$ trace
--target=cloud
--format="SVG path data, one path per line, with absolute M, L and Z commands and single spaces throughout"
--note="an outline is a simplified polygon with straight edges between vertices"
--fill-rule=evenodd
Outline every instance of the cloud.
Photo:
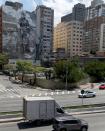
M 89 6 L 91 2 L 92 1 L 82 0 L 42 0 L 42 4 L 43 4 L 47 6 L 52 8 L 53 10 L 54 8 L 54 15 L 55 21 L 55 25 L 60 22 L 62 16 L 72 12 L 72 9 L 74 5 L 78 3 L 82 3 L 86 5 L 87 6 Z

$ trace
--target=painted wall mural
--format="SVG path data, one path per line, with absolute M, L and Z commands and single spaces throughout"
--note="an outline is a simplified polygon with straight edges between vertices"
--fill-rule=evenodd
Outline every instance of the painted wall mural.
M 9 54 L 9 57 L 12 59 L 20 58 L 25 59 L 34 59 L 35 57 L 36 48 L 35 50 L 36 45 L 36 34 L 35 17 L 35 13 L 33 12 L 24 11 L 23 8 L 16 9 L 11 6 L 8 6 L 4 5 L 3 8 L 3 51 Z

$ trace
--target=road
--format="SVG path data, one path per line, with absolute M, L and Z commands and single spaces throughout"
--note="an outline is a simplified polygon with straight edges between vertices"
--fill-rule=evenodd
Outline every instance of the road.
M 52 127 L 50 124 L 49 126 L 47 125 L 46 124 L 40 127 L 36 127 L 34 126 L 36 125 L 23 122 L 19 122 L 21 123 L 12 123 L 4 124 L 0 124 L 0 131 L 20 131 L 18 130 L 25 131 L 52 131 Z M 81 119 L 83 119 L 87 121 L 89 125 L 89 130 L 87 131 L 105 131 L 105 113 L 101 113 L 97 114 L 93 114 L 85 115 L 75 116 Z
M 50 90 L 45 90 L 33 89 L 29 87 L 22 85 L 14 84 L 9 81 L 7 76 L 0 76 L 0 112 L 14 111 L 18 111 L 22 110 L 22 106 L 23 104 L 22 100 L 24 96 L 29 96 L 27 95 L 36 96 L 41 95 L 43 96 L 48 95 L 52 97 L 54 97 L 54 98 L 58 103 L 59 104 L 62 106 L 66 106 L 81 105 L 81 99 L 79 98 L 78 97 L 79 90 L 69 92 L 65 91 L 61 92 L 53 92 Z M 85 98 L 84 100 L 84 104 L 92 104 L 101 103 L 105 103 L 105 90 L 103 91 L 98 90 L 98 88 L 95 88 L 97 89 L 93 89 L 96 91 L 97 95 L 95 98 Z

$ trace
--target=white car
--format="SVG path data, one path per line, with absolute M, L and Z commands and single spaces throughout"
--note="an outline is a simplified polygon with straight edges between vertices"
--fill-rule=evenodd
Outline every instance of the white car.
M 95 97 L 96 96 L 96 92 L 88 90 L 84 91 L 84 94 L 82 94 L 81 93 L 77 96 L 80 98 L 86 98 Z

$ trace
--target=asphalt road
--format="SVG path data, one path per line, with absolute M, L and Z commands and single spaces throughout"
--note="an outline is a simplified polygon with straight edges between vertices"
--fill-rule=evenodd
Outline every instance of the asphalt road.
M 0 105 L 0 112 L 15 111 L 20 111 L 22 110 L 23 100 L 22 102 L 23 96 L 37 94 L 42 93 L 40 94 L 45 94 L 47 91 L 49 94 L 49 89 L 48 91 L 44 90 L 45 91 L 35 89 L 27 88 L 23 88 L 23 85 L 13 84 L 8 80 L 8 77 L 4 76 L 0 76 L 0 84 L 4 85 L 2 86 L 4 87 L 0 87 Z M 54 98 L 60 106 L 66 106 L 81 105 L 82 101 L 81 98 L 78 98 L 78 93 L 79 93 L 77 89 L 75 92 L 70 92 L 70 94 L 60 94 L 62 93 L 52 95 L 50 94 L 51 97 L 55 97 Z M 101 91 L 97 89 L 93 89 L 96 91 L 97 95 L 95 98 L 84 98 L 84 104 L 90 104 L 105 103 L 105 90 Z M 5 88 L 3 89 L 1 89 L 1 88 Z M 50 92 L 51 94 L 51 91 Z
M 52 131 L 52 126 L 50 125 L 44 124 L 40 127 L 35 127 L 34 123 L 32 124 L 30 124 L 25 122 L 22 122 L 18 123 L 12 123 L 4 124 L 0 124 L 0 131 L 20 131 L 18 130 L 25 131 Z M 75 116 L 81 119 L 83 119 L 87 121 L 89 125 L 89 130 L 87 131 L 105 131 L 105 113 L 101 113 L 97 114 L 94 114 Z

